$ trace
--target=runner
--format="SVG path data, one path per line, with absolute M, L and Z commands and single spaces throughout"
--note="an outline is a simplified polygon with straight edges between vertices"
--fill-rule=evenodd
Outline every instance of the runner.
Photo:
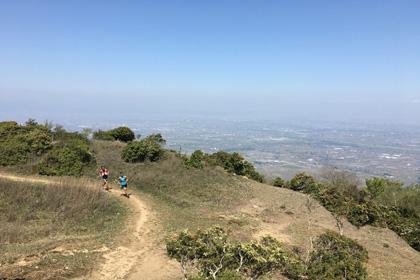
M 103 188 L 107 191 L 109 191 L 110 188 L 109 188 L 108 184 L 109 170 L 103 166 L 101 166 L 100 170 L 99 168 L 99 173 L 102 180 L 103 180 L 102 187 Z
M 118 179 L 119 182 L 121 187 L 122 193 L 122 195 L 127 196 L 125 197 L 129 198 L 129 194 L 127 192 L 127 186 L 128 180 L 127 176 L 121 174 L 119 178 Z

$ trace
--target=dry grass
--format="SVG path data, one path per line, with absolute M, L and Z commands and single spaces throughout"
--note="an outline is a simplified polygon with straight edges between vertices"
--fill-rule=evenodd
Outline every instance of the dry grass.
M 172 153 L 167 153 L 164 160 L 156 163 L 145 163 L 131 164 L 123 162 L 120 158 L 120 152 L 124 144 L 116 142 L 108 142 L 96 141 L 93 146 L 97 154 L 98 164 L 107 166 L 111 172 L 111 178 L 115 178 L 122 170 L 129 179 L 129 188 L 135 188 L 154 202 L 164 221 L 164 226 L 169 233 L 187 228 L 204 228 L 216 224 L 222 225 L 229 228 L 247 230 L 243 225 L 247 223 L 245 216 L 241 218 L 240 224 L 225 220 L 223 216 L 251 198 L 251 190 L 239 177 L 230 175 L 220 168 L 207 168 L 200 170 L 186 168 L 181 160 Z M 92 176 L 97 176 L 95 172 Z
M 98 188 L 90 187 L 89 181 L 67 178 L 67 180 L 51 184 L 46 184 L 41 181 L 22 182 L 0 179 L 0 277 L 25 277 L 29 279 L 62 279 L 85 272 L 92 264 L 104 243 L 109 242 L 112 235 L 120 226 L 125 209 L 117 200 L 100 192 Z

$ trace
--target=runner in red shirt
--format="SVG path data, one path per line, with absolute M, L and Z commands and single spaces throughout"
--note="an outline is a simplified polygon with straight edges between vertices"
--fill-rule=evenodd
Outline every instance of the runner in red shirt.
M 100 170 L 99 168 L 99 173 L 102 180 L 103 180 L 102 187 L 107 191 L 109 191 L 108 183 L 109 171 L 108 169 L 103 166 L 101 166 Z

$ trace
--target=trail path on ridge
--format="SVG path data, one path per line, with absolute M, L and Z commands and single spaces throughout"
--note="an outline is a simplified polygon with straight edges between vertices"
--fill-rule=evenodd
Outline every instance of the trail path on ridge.
M 170 260 L 166 255 L 162 236 L 160 232 L 159 225 L 153 212 L 148 206 L 139 196 L 137 192 L 134 192 L 129 199 L 122 197 L 118 199 L 124 199 L 124 203 L 129 207 L 130 211 L 126 227 L 115 239 L 120 245 L 114 249 L 106 251 L 103 256 L 103 261 L 97 264 L 97 269 L 93 271 L 88 275 L 76 278 L 73 280 L 137 280 L 141 279 L 150 280 L 161 280 L 180 279 L 181 275 L 177 263 Z M 62 181 L 55 178 L 51 179 L 25 176 L 20 176 L 4 173 L 0 173 L 0 178 L 21 182 L 29 182 L 53 185 L 62 183 Z M 110 194 L 116 197 L 120 197 L 120 192 L 111 189 Z

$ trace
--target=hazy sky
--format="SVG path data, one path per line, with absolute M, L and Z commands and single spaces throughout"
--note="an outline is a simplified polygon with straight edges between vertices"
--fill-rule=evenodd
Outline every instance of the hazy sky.
M 0 6 L 0 118 L 38 117 L 59 120 L 70 117 L 96 118 L 102 116 L 134 117 L 138 115 L 185 116 L 193 114 L 214 116 L 218 114 L 247 118 L 337 120 L 379 122 L 399 122 L 420 123 L 420 1 L 367 1 L 312 1 L 248 1 L 218 0 L 204 1 L 36 1 L 2 0 Z

